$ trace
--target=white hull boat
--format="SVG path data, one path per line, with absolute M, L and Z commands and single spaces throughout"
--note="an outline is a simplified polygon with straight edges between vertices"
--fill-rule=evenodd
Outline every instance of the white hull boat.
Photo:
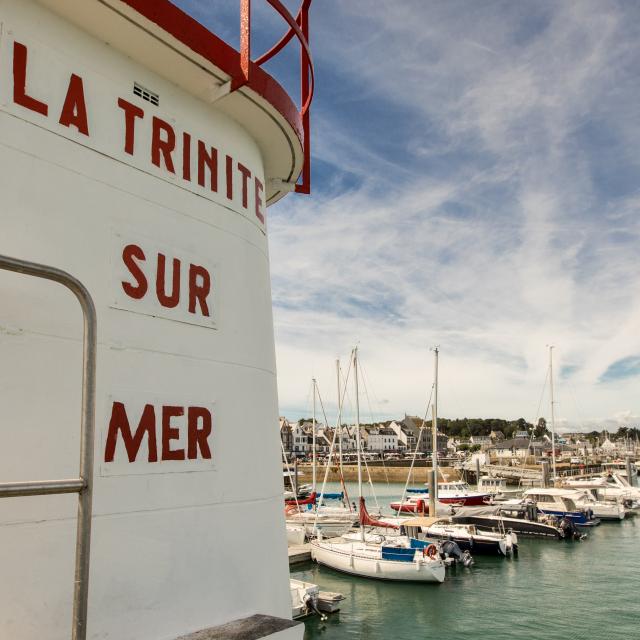
M 316 540 L 311 543 L 311 550 L 312 558 L 317 562 L 338 571 L 362 577 L 389 580 L 442 583 L 445 578 L 445 563 L 438 557 L 432 558 L 425 554 L 422 550 L 390 545 L 385 546 L 363 542 L 343 541 L 339 542 L 323 541 Z M 402 556 L 409 559 L 397 560 L 387 558 L 394 555 L 393 549 L 402 549 Z
M 357 514 L 346 512 L 342 514 L 317 514 L 311 511 L 288 515 L 286 521 L 288 525 L 299 526 L 304 527 L 307 536 L 315 537 L 320 531 L 324 537 L 330 537 L 339 536 L 349 531 L 358 520 Z
M 575 489 L 583 493 L 584 497 L 576 499 L 576 504 L 586 509 L 590 509 L 593 513 L 594 517 L 601 520 L 620 521 L 624 519 L 626 515 L 626 510 L 621 500 L 611 501 L 603 501 L 597 500 L 591 492 L 587 489 Z
M 317 612 L 317 603 L 319 595 L 319 588 L 317 585 L 294 579 L 290 579 L 290 591 L 292 607 L 292 618 L 295 620 Z
M 306 531 L 304 525 L 297 525 L 286 523 L 287 538 L 288 546 L 296 545 L 300 545 L 304 544 L 306 535 Z

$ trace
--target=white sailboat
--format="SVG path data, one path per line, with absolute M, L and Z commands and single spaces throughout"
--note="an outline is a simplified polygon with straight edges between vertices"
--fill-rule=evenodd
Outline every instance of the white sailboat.
M 357 514 L 349 508 L 343 506 L 331 506 L 323 504 L 327 479 L 335 444 L 336 436 L 339 432 L 336 428 L 331 446 L 321 493 L 318 501 L 311 505 L 307 504 L 289 503 L 285 509 L 287 525 L 304 527 L 307 537 L 312 538 L 319 534 L 326 536 L 339 536 L 351 529 L 357 521 Z M 316 410 L 316 396 L 320 399 L 321 407 L 322 403 L 315 377 L 312 381 L 313 385 L 312 447 L 312 495 L 317 496 L 317 460 L 316 433 L 317 429 Z M 340 412 L 337 420 L 340 422 Z M 339 396 L 339 406 L 341 404 Z
M 387 540 L 380 544 L 368 542 L 365 536 L 365 524 L 376 522 L 371 520 L 366 512 L 362 495 L 362 480 L 357 359 L 357 346 L 353 352 L 353 364 L 355 384 L 356 422 L 356 433 L 358 460 L 358 481 L 360 504 L 360 517 L 361 521 L 360 540 L 356 541 L 342 539 L 338 541 L 318 539 L 311 543 L 312 558 L 317 562 L 339 571 L 362 577 L 400 581 L 443 582 L 445 577 L 445 563 L 440 559 L 436 545 L 414 548 L 409 538 L 399 538 L 393 541 Z

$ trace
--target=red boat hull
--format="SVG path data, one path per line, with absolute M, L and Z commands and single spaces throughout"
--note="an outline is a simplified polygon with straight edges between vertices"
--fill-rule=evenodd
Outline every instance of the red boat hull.
M 461 506 L 475 506 L 486 505 L 489 501 L 491 497 L 487 494 L 480 494 L 481 495 L 447 497 L 443 498 L 438 498 L 438 501 L 443 504 L 453 504 Z M 409 504 L 405 503 L 401 505 L 399 502 L 390 503 L 390 506 L 393 510 L 408 513 L 414 513 L 421 512 L 420 505 L 420 501 Z M 428 510 L 428 498 L 423 501 L 424 503 L 425 510 Z

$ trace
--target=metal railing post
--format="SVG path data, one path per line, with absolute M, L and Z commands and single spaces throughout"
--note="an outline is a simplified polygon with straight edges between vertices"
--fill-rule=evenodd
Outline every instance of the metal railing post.
M 66 272 L 57 268 L 0 255 L 0 269 L 53 281 L 63 285 L 75 295 L 82 309 L 84 325 L 83 338 L 83 361 L 80 460 L 79 479 L 0 483 L 0 498 L 9 497 L 56 494 L 78 492 L 78 501 L 72 630 L 72 640 L 85 640 L 87 631 L 88 588 L 89 583 L 94 451 L 97 339 L 97 317 L 94 303 L 88 291 L 81 282 Z

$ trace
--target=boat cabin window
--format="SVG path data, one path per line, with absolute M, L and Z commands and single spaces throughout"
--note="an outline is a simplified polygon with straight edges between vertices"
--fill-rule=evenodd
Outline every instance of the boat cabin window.
M 529 494 L 529 498 L 538 502 L 555 502 L 555 500 L 554 496 L 543 494 Z

